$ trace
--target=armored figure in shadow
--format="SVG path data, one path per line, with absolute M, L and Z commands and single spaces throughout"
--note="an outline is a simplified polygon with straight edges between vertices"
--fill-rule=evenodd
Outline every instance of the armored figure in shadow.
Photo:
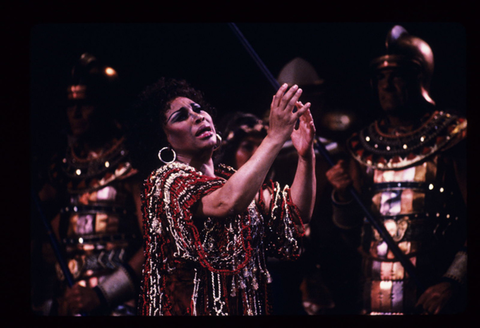
M 55 204 L 56 212 L 49 219 L 73 279 L 73 286 L 68 286 L 63 272 L 49 254 L 47 245 L 44 260 L 57 267 L 57 280 L 49 298 L 34 310 L 37 314 L 67 316 L 82 313 L 89 315 L 134 315 L 136 311 L 136 301 L 143 257 L 143 251 L 141 246 L 140 179 L 129 158 L 130 154 L 125 141 L 125 131 L 117 119 L 122 104 L 117 70 L 103 64 L 92 55 L 84 52 L 72 69 L 71 79 L 65 94 L 66 112 L 69 133 L 66 147 L 55 155 L 49 168 L 48 181 L 37 194 L 44 205 Z
M 341 160 L 326 174 L 334 189 L 332 195 L 334 224 L 343 229 L 357 229 L 361 232 L 360 252 L 362 256 L 362 284 L 363 314 L 377 315 L 421 313 L 425 314 L 454 313 L 462 311 L 466 303 L 466 265 L 467 261 L 466 242 L 466 119 L 457 114 L 438 108 L 430 95 L 430 84 L 434 66 L 434 60 L 431 48 L 424 40 L 410 34 L 403 27 L 396 25 L 389 31 L 386 41 L 386 53 L 371 62 L 371 84 L 383 113 L 375 121 L 351 136 L 346 145 L 352 160 Z M 418 279 L 426 289 L 420 288 L 409 275 L 376 229 L 362 217 L 362 212 L 346 190 L 352 184 L 368 204 L 372 214 L 384 225 L 405 258 L 413 264 Z

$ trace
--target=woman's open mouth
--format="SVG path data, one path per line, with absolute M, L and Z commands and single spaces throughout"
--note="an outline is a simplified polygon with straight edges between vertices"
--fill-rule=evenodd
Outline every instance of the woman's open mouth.
M 196 133 L 195 136 L 201 139 L 206 138 L 208 138 L 212 136 L 213 135 L 213 131 L 212 131 L 211 127 L 207 126 L 205 126 L 200 128 L 199 128 Z

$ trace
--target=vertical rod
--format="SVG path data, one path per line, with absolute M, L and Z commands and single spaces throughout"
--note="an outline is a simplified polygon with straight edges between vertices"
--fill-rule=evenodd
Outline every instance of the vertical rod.
M 418 288 L 423 292 L 425 289 L 415 273 L 415 268 L 411 262 L 399 248 L 383 225 L 379 223 L 364 204 L 360 196 L 354 187 L 350 185 L 349 192 L 361 208 L 370 224 L 372 224 L 379 233 L 397 259 L 402 265 L 407 272 L 410 278 L 414 280 Z M 276 91 L 279 87 L 279 84 L 268 69 L 238 28 L 235 23 L 228 23 L 231 28 L 239 40 L 256 63 L 274 88 Z M 328 151 L 321 142 L 314 143 L 316 148 L 325 159 L 331 167 L 335 165 L 335 164 Z

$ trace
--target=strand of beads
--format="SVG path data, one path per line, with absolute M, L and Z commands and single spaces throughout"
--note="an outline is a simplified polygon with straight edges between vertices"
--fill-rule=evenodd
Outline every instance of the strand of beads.
M 210 271 L 212 284 L 213 304 L 213 308 L 216 313 L 216 315 L 221 316 L 227 315 L 229 314 L 223 312 L 223 307 L 225 304 L 225 302 L 221 300 L 221 279 L 220 274 L 216 274 Z M 217 276 L 218 291 L 218 295 L 217 295 L 215 283 L 215 276 Z

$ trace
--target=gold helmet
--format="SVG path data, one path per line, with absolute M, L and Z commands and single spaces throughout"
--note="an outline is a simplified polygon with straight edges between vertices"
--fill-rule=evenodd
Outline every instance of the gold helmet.
M 114 96 L 120 96 L 114 94 L 118 85 L 118 74 L 113 68 L 104 65 L 99 62 L 96 57 L 88 53 L 83 53 L 72 69 L 70 82 L 67 88 L 67 97 L 69 101 L 83 100 L 95 102 L 111 101 Z
M 418 37 L 409 34 L 406 29 L 396 24 L 389 32 L 385 42 L 386 50 L 386 54 L 376 58 L 371 62 L 370 67 L 373 72 L 388 68 L 397 68 L 406 69 L 410 68 L 416 71 L 421 94 L 426 101 L 434 105 L 434 101 L 430 96 L 430 86 L 434 68 L 434 60 L 433 53 L 428 43 Z

